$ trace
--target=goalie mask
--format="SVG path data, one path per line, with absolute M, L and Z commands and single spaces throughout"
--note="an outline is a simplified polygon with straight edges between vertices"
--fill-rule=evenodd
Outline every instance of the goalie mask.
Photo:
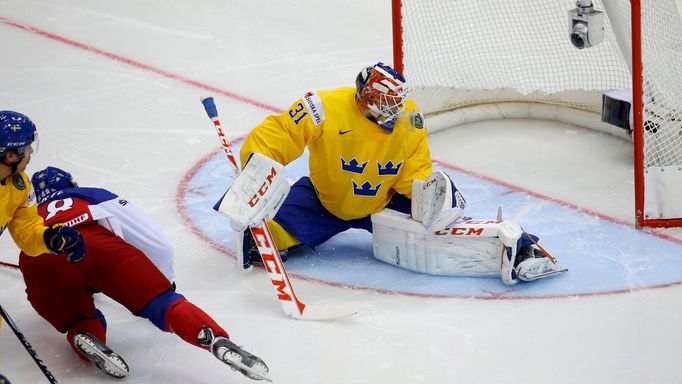
M 20 158 L 24 157 L 27 149 L 33 146 L 33 153 L 36 153 L 38 149 L 38 144 L 36 128 L 33 122 L 27 116 L 17 112 L 9 111 L 0 111 L 0 158 L 4 158 L 5 153 L 9 150 L 15 150 Z
M 31 180 L 38 202 L 41 203 L 50 195 L 58 191 L 65 190 L 63 189 L 78 187 L 78 184 L 73 179 L 70 173 L 55 167 L 48 167 L 33 174 Z
M 408 95 L 408 86 L 403 76 L 392 68 L 380 62 L 373 66 L 365 68 L 360 72 L 356 78 L 356 103 L 363 114 L 377 122 L 382 128 L 391 133 L 397 119 L 405 107 L 405 101 Z

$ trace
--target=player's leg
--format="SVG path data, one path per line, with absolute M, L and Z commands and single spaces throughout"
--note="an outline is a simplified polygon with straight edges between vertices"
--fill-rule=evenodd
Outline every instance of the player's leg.
M 422 223 L 412 219 L 406 214 L 387 209 L 372 215 L 373 229 L 374 256 L 378 259 L 399 267 L 419 272 L 442 276 L 488 276 L 499 274 L 505 284 L 514 284 L 521 280 L 530 281 L 567 271 L 554 258 L 535 248 L 538 238 L 523 231 L 519 224 L 509 221 L 502 221 L 498 219 L 484 220 L 466 220 L 460 219 L 444 230 L 435 232 L 428 231 Z
M 207 314 L 173 290 L 168 280 L 142 252 L 101 227 L 94 227 L 81 232 L 94 247 L 98 253 L 98 264 L 88 276 L 88 281 L 95 288 L 123 305 L 136 315 L 148 319 L 161 330 L 174 333 L 190 344 L 210 350 L 222 361 L 226 361 L 211 347 L 216 340 L 228 339 L 228 333 Z M 262 368 L 262 374 L 267 374 L 267 366 L 258 358 L 240 349 L 244 354 L 243 362 L 249 366 L 238 370 L 251 378 L 252 372 L 245 370 L 253 367 Z
M 162 292 L 173 289 L 170 283 L 165 277 L 143 253 L 100 225 L 89 224 L 78 227 L 86 242 L 86 253 L 94 257 L 86 257 L 83 262 L 82 278 L 87 286 L 110 297 L 127 308 L 133 313 L 137 313 L 150 301 Z M 88 327 L 88 323 L 83 323 L 73 327 L 70 331 L 75 348 L 105 373 L 114 377 L 124 377 L 128 375 L 129 367 L 122 358 L 106 345 L 106 339 Z
M 167 291 L 152 299 L 137 315 L 148 319 L 162 331 L 174 333 L 187 342 L 198 347 L 209 350 L 214 356 L 250 378 L 258 380 L 263 376 L 267 376 L 268 367 L 260 358 L 242 349 L 230 341 L 227 332 L 214 321 L 211 317 L 180 294 L 173 291 Z
M 236 232 L 235 239 L 237 263 L 245 270 L 250 270 L 252 263 L 262 263 L 260 255 L 254 239 L 249 228 L 242 232 Z M 289 251 L 297 248 L 303 245 L 298 240 L 274 220 L 269 220 L 267 224 L 280 253 L 282 261 L 286 261 Z
M 279 225 L 302 244 L 313 248 L 325 242 L 337 234 L 351 228 L 350 221 L 341 220 L 326 210 L 318 198 L 312 183 L 308 177 L 302 177 L 292 186 L 289 194 L 274 219 Z
M 83 277 L 82 272 L 85 267 L 86 260 L 72 265 L 64 258 L 49 254 L 32 257 L 26 255 L 22 252 L 19 259 L 19 264 L 26 286 L 27 298 L 36 311 L 61 333 L 67 333 L 72 325 L 83 319 L 96 319 L 97 315 L 92 295 Z
M 95 309 L 95 318 L 85 318 L 77 321 L 72 324 L 67 332 L 67 339 L 73 348 L 78 354 L 81 359 L 86 360 L 90 360 L 82 354 L 74 341 L 77 334 L 82 333 L 80 334 L 86 333 L 93 336 L 103 343 L 106 343 L 106 330 L 107 326 L 105 318 L 101 311 Z
M 88 225 L 81 228 L 89 244 L 88 252 L 97 255 L 92 261 L 85 276 L 88 285 L 94 289 L 101 292 L 126 307 L 131 313 L 136 314 L 148 303 L 157 296 L 165 291 L 172 290 L 172 285 L 168 280 L 159 270 L 141 251 L 106 229 L 97 225 Z
M 125 361 L 105 346 L 106 338 L 106 322 L 103 314 L 95 308 L 91 290 L 84 277 L 96 258 L 92 245 L 86 242 L 86 252 L 92 256 L 76 264 L 70 264 L 63 258 L 48 254 L 36 257 L 20 256 L 20 265 L 27 288 L 27 297 L 36 311 L 59 331 L 67 334 L 67 340 L 73 349 L 82 360 L 94 362 L 99 368 L 110 376 L 118 378 L 127 376 L 129 370 Z
M 549 256 L 541 249 L 534 247 L 534 243 L 528 243 L 520 249 L 516 257 L 515 266 L 515 270 L 520 280 L 527 281 L 533 281 L 567 271 L 557 260 Z

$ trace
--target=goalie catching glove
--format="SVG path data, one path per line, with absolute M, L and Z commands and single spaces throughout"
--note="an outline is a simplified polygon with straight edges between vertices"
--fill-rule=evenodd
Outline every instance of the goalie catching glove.
M 413 219 L 423 223 L 429 232 L 434 232 L 442 230 L 462 216 L 466 203 L 463 196 L 445 172 L 441 171 L 436 171 L 423 181 L 413 179 L 411 213 Z
M 289 192 L 290 188 L 289 184 L 285 177 L 283 165 L 259 153 L 252 153 L 246 165 L 227 192 L 214 208 L 219 212 L 230 219 L 231 228 L 235 231 L 242 232 L 248 227 L 258 226 L 265 220 L 271 220 L 275 215 L 281 206 Z

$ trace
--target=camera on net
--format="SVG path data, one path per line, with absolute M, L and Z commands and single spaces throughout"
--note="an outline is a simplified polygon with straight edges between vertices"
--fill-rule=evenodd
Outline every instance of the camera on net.
M 604 16 L 601 11 L 595 10 L 590 0 L 576 0 L 576 8 L 568 11 L 569 23 L 569 37 L 571 42 L 577 49 L 581 49 L 593 46 L 602 42 L 604 37 Z

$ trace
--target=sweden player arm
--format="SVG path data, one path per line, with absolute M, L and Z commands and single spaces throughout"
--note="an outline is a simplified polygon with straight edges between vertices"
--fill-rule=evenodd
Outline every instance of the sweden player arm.
M 37 206 L 35 200 L 35 196 L 32 191 L 27 189 L 25 202 L 17 208 L 12 219 L 8 224 L 9 231 L 17 246 L 29 256 L 37 256 L 49 252 L 44 240 L 44 233 L 47 228 L 44 224 L 43 220 L 37 213 Z
M 255 152 L 260 153 L 284 165 L 289 163 L 301 156 L 307 144 L 314 139 L 315 135 L 319 131 L 313 122 L 304 103 L 303 99 L 299 99 L 287 110 L 277 115 L 272 115 L 267 118 L 250 132 L 241 149 L 240 154 L 242 168 L 251 154 Z

